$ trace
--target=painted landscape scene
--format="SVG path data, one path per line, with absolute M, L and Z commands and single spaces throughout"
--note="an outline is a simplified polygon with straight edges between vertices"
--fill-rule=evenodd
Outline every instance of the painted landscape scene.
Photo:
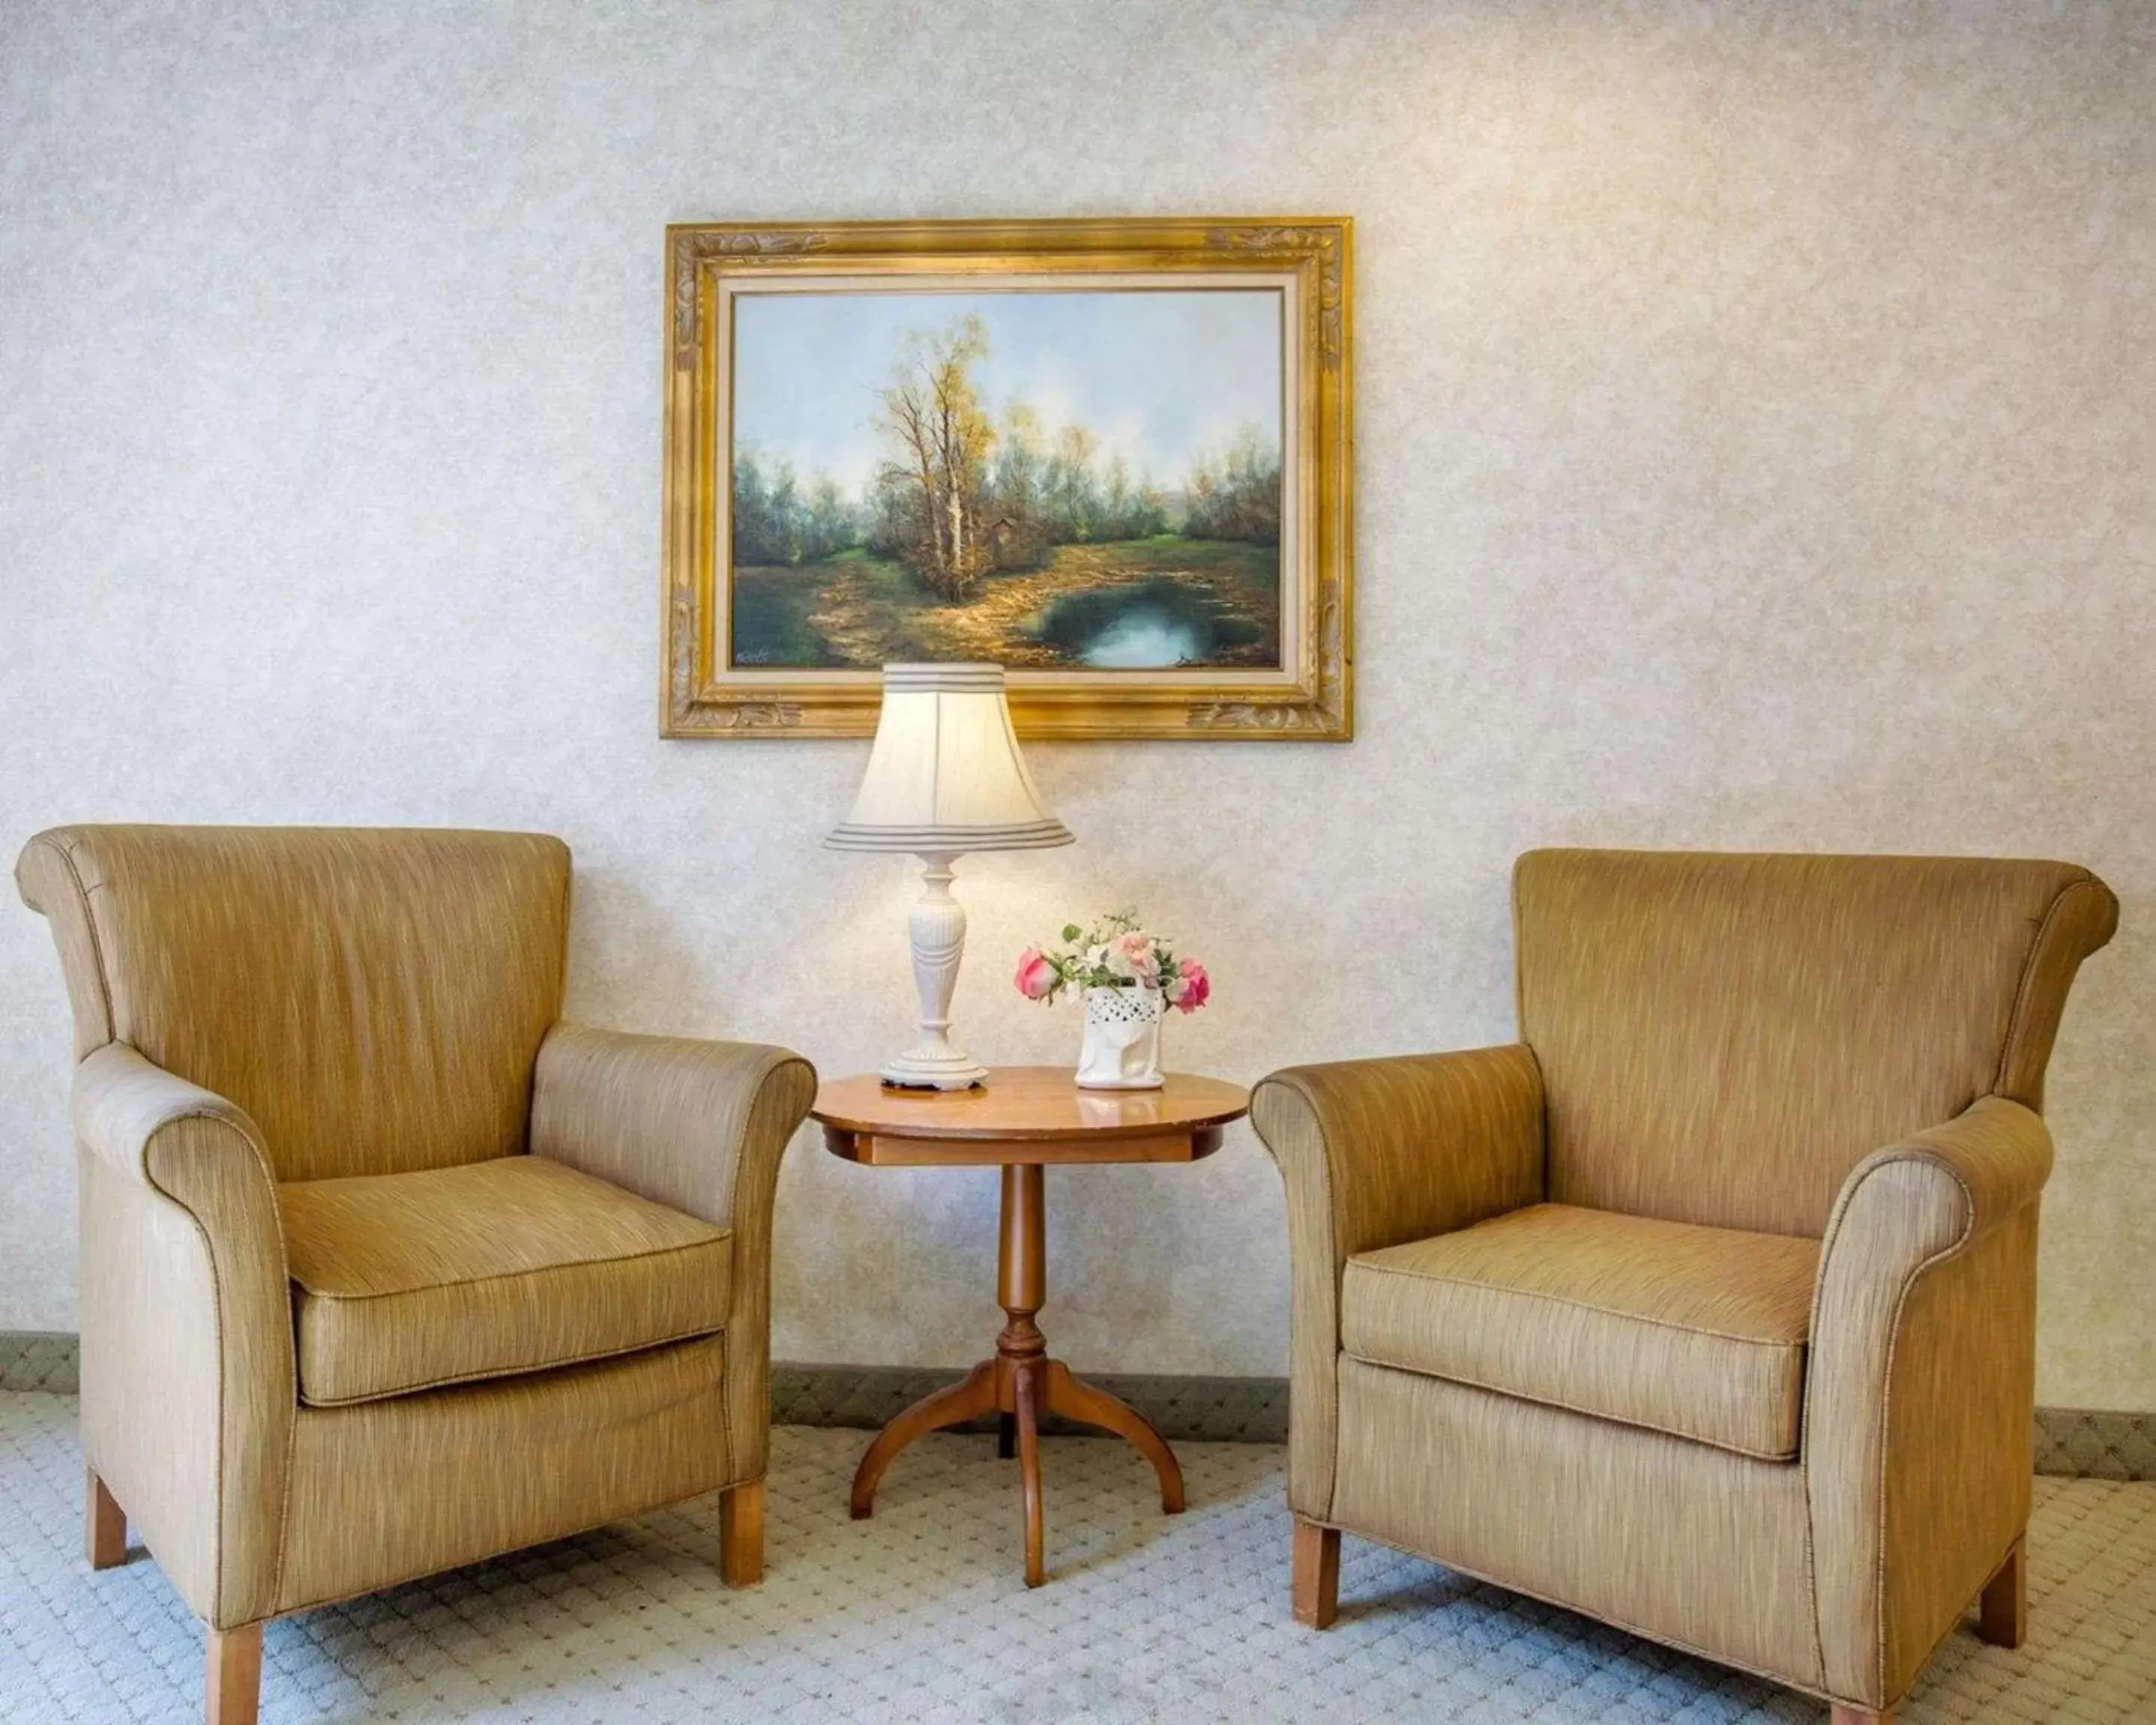
M 1019 669 L 1104 670 L 1279 665 L 1282 598 L 1282 299 L 1275 289 L 1116 289 L 984 292 L 829 290 L 742 295 L 734 301 L 730 662 L 741 669 L 873 669 L 890 661 L 989 660 Z

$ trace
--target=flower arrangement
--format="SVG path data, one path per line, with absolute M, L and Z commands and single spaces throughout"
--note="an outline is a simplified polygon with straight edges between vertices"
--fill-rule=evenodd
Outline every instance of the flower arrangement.
M 1064 947 L 1053 952 L 1030 946 L 1020 955 L 1014 981 L 1019 993 L 1033 1001 L 1053 1002 L 1064 988 L 1132 988 L 1158 990 L 1167 1003 L 1187 1014 L 1204 1007 L 1209 997 L 1209 977 L 1197 958 L 1175 956 L 1166 939 L 1143 931 L 1135 908 L 1101 916 L 1089 929 L 1070 923 L 1060 932 Z

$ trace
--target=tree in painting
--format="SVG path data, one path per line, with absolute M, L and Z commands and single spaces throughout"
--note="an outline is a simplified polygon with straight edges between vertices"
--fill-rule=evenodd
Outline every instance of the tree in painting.
M 997 435 L 973 385 L 969 366 L 987 352 L 988 336 L 981 319 L 973 316 L 939 335 L 916 334 L 911 352 L 882 397 L 881 425 L 896 454 L 879 472 L 877 484 L 884 520 L 901 527 L 903 556 L 932 591 L 942 598 L 966 598 L 991 562 L 983 510 L 988 497 L 988 459 Z

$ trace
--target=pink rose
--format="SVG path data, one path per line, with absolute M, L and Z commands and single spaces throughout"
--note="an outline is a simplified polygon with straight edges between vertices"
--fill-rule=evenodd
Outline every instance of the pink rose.
M 1111 968 L 1126 973 L 1143 986 L 1157 986 L 1160 981 L 1158 957 L 1150 936 L 1137 932 L 1121 935 L 1112 943 L 1111 951 L 1122 963 L 1111 962 Z
M 1020 955 L 1014 979 L 1017 989 L 1027 999 L 1038 1001 L 1049 999 L 1061 980 L 1055 967 L 1049 962 L 1038 947 L 1030 947 Z
M 1209 996 L 1209 978 L 1201 963 L 1193 958 L 1184 958 L 1178 962 L 1178 974 L 1168 981 L 1166 990 L 1170 1003 L 1187 1014 L 1204 1007 Z

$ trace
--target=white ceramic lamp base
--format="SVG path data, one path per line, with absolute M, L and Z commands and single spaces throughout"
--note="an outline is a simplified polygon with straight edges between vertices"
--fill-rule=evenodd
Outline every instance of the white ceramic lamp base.
M 952 855 L 924 855 L 924 892 L 911 910 L 909 923 L 912 968 L 919 999 L 921 1039 L 880 1069 L 882 1081 L 895 1087 L 962 1091 L 984 1082 L 988 1070 L 952 1044 L 949 1036 L 949 1008 L 962 958 L 966 923 L 965 911 L 950 892 Z

